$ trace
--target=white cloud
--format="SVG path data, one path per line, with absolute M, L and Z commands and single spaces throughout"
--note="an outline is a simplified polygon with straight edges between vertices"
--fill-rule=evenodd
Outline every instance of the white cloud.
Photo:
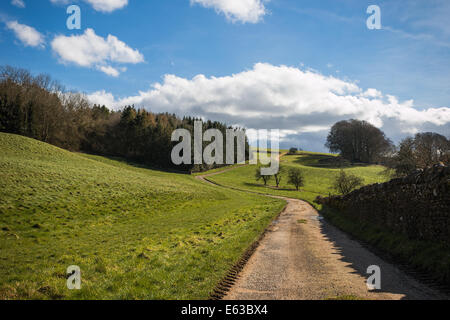
M 110 66 L 99 66 L 98 69 L 106 74 L 111 76 L 114 77 L 118 77 L 120 74 L 119 70 L 116 69 Z
M 90 94 L 88 97 L 91 102 L 97 104 L 101 105 L 110 106 L 110 107 L 116 104 L 113 94 L 107 92 L 103 90 Z
M 84 0 L 87 2 L 91 4 L 95 10 L 103 12 L 111 12 L 115 10 L 120 9 L 124 7 L 128 4 L 128 0 Z
M 383 96 L 381 92 L 375 89 L 371 88 L 368 88 L 363 94 L 364 97 L 373 98 L 382 98 L 382 96 Z
M 122 8 L 128 5 L 128 0 L 83 0 L 88 3 L 97 11 L 109 13 Z M 57 4 L 61 4 L 66 5 L 70 3 L 72 1 L 66 0 L 50 0 L 52 3 Z
M 270 1 L 271 0 L 190 0 L 191 5 L 198 4 L 202 5 L 203 7 L 215 9 L 218 13 L 224 14 L 227 19 L 233 22 L 239 21 L 245 23 L 256 23 L 260 21 L 263 16 L 267 14 L 267 11 L 263 3 Z
M 34 28 L 23 24 L 21 24 L 16 21 L 10 21 L 6 23 L 7 28 L 13 31 L 18 39 L 26 46 L 37 47 L 44 47 L 45 43 L 44 36 Z
M 108 35 L 106 39 L 96 35 L 94 29 L 86 29 L 83 35 L 78 35 L 66 36 L 60 35 L 55 37 L 51 44 L 53 50 L 58 56 L 62 63 L 72 63 L 84 67 L 94 67 L 109 75 L 117 77 L 120 73 L 119 70 L 111 65 L 112 63 L 121 64 L 136 64 L 144 62 L 144 56 L 137 50 L 133 49 L 113 35 Z
M 11 3 L 13 5 L 20 8 L 25 8 L 26 6 L 23 0 L 12 0 Z
M 284 66 L 276 66 L 264 63 L 258 63 L 250 70 L 224 77 L 206 77 L 200 74 L 190 80 L 172 75 L 166 75 L 162 83 L 156 83 L 147 91 L 143 91 L 134 96 L 117 99 L 110 93 L 103 91 L 96 92 L 89 96 L 92 102 L 104 104 L 115 109 L 132 104 L 138 107 L 147 107 L 156 112 L 171 112 L 181 115 L 189 115 L 218 120 L 252 129 L 283 129 L 287 135 L 311 133 L 320 133 L 322 138 L 325 132 L 337 121 L 353 118 L 368 121 L 385 130 L 388 136 L 411 133 L 415 131 L 425 129 L 450 134 L 450 108 L 430 108 L 422 111 L 417 109 L 412 100 L 400 102 L 394 96 L 384 95 L 376 89 L 363 90 L 354 83 L 323 75 L 317 72 Z

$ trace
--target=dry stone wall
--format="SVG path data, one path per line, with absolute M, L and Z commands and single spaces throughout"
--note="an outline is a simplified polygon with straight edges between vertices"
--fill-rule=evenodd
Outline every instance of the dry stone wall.
M 327 198 L 317 198 L 317 202 L 338 210 L 349 217 L 358 221 L 370 223 L 389 230 L 407 235 L 409 238 L 444 243 L 450 246 L 450 167 L 440 166 L 420 170 L 404 178 L 395 179 L 385 183 L 366 186 L 345 196 L 334 196 Z

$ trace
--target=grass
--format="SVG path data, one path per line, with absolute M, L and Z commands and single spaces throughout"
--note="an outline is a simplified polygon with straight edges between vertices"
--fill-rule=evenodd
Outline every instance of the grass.
M 366 223 L 357 222 L 330 208 L 325 207 L 321 209 L 321 214 L 330 222 L 338 227 L 342 230 L 367 243 L 381 251 L 389 254 L 390 258 L 401 264 L 409 266 L 430 275 L 438 281 L 445 284 L 450 285 L 450 248 L 442 244 L 416 240 L 412 240 L 402 234 L 390 232 L 389 230 Z
M 206 174 L 211 174 L 224 171 L 224 170 L 228 170 L 237 168 L 244 165 L 245 164 L 234 164 L 232 165 L 227 165 L 213 169 L 210 170 L 206 172 L 194 172 L 193 171 L 192 176 L 196 177 L 197 176 L 201 176 Z M 248 163 L 248 161 L 245 162 Z
M 281 164 L 287 170 L 293 167 L 301 168 L 305 178 L 305 185 L 298 193 L 292 185 L 287 184 L 287 175 L 285 173 L 279 188 L 275 188 L 273 179 L 269 182 L 270 186 L 266 187 L 262 183 L 255 180 L 255 174 L 256 166 L 252 165 L 238 168 L 234 170 L 210 177 L 210 180 L 225 186 L 266 194 L 282 196 L 304 200 L 312 204 L 317 196 L 328 196 L 332 189 L 332 184 L 334 179 L 341 169 L 327 163 L 323 164 L 319 160 L 333 158 L 334 156 L 329 154 L 306 152 L 299 152 L 298 155 L 286 155 L 281 158 Z M 364 179 L 364 184 L 372 184 L 386 181 L 388 179 L 381 173 L 386 169 L 382 166 L 372 165 L 357 164 L 355 165 L 349 165 L 343 168 L 346 172 L 350 172 Z
M 260 234 L 285 205 L 283 201 L 213 187 L 196 180 L 191 176 L 155 171 L 112 159 L 73 153 L 30 139 L 10 134 L 0 134 L 0 299 L 206 299 L 213 288 L 237 261 L 245 250 Z M 82 291 L 69 291 L 66 286 L 66 268 L 71 265 L 80 265 L 82 277 Z
M 205 172 L 192 172 L 191 176 L 201 176 L 207 174 L 211 174 L 224 171 L 224 170 L 228 170 L 237 168 L 249 163 L 248 159 L 247 161 L 246 159 L 245 163 L 238 163 L 230 165 L 224 165 L 220 167 L 209 170 Z M 263 154 L 263 156 L 270 156 L 272 152 L 271 149 L 260 149 L 260 151 L 256 150 L 256 148 L 255 148 L 250 152 L 252 152 L 254 157 L 259 156 L 259 154 Z M 279 154 L 287 153 L 287 150 L 279 150 Z

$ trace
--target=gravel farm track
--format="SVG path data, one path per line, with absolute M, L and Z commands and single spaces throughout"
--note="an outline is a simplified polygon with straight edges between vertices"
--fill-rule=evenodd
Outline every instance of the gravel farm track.
M 222 286 L 220 298 L 227 300 L 314 300 L 337 299 L 389 300 L 447 300 L 448 296 L 412 278 L 392 264 L 379 257 L 355 240 L 320 217 L 319 213 L 309 204 L 300 200 L 281 197 L 275 197 L 287 201 L 287 207 L 272 223 L 254 247 L 240 266 Z M 381 268 L 381 290 L 370 290 L 367 286 L 367 268 L 374 265 Z M 208 180 L 210 176 L 220 174 L 236 168 L 229 168 L 222 171 L 195 177 L 218 187 L 223 187 Z

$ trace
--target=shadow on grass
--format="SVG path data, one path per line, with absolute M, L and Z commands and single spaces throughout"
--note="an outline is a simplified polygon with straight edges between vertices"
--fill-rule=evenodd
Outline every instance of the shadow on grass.
M 296 189 L 290 188 L 278 188 L 275 186 L 267 186 L 260 184 L 255 183 L 251 183 L 245 182 L 244 185 L 248 187 L 258 187 L 262 189 L 266 189 L 282 191 L 296 191 Z
M 292 162 L 305 166 L 317 168 L 332 169 L 342 169 L 362 167 L 367 167 L 371 164 L 361 163 L 352 163 L 346 160 L 331 155 L 309 154 L 299 154 L 294 156 L 298 157 Z
M 141 163 L 140 162 L 131 160 L 116 156 L 112 156 L 104 155 L 89 153 L 85 153 L 85 154 L 97 157 L 100 157 L 105 158 L 109 160 L 118 162 L 122 164 L 137 168 L 144 169 L 161 172 L 164 173 L 174 173 L 179 174 L 190 175 L 190 171 L 185 171 L 168 168 L 165 168 L 147 164 Z

